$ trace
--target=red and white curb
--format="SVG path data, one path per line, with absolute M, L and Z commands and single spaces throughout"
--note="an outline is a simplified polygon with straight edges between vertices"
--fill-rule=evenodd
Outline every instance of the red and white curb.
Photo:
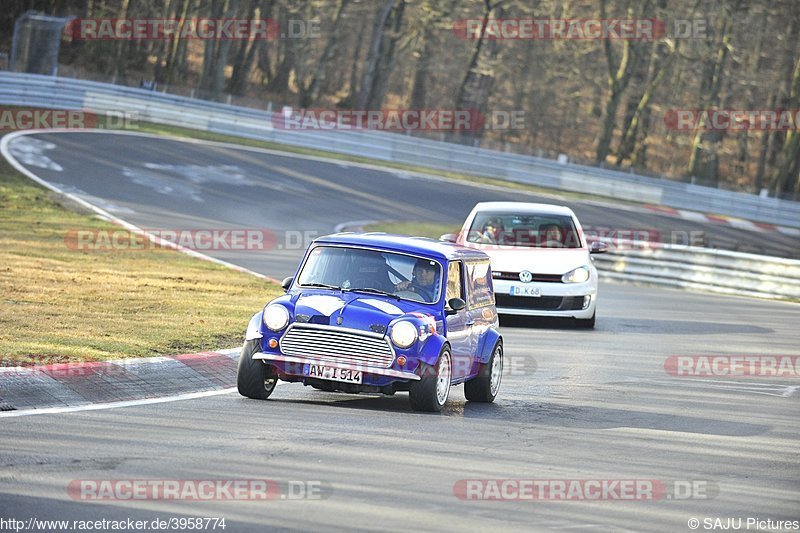
M 6 417 L 107 408 L 165 402 L 233 392 L 236 382 L 236 371 L 240 348 L 163 357 L 114 360 L 95 362 L 0 367 L 0 417 Z
M 755 232 L 776 232 L 795 237 L 800 237 L 800 228 L 796 228 L 752 221 L 740 218 L 714 214 L 706 214 L 693 211 L 673 208 L 664 206 L 649 204 L 645 204 L 644 207 L 649 210 L 660 214 L 673 217 L 696 222 L 728 225 L 735 228 Z

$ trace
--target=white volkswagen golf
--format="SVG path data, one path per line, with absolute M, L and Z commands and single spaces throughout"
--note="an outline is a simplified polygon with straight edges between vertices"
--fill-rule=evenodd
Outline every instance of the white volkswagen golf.
M 443 235 L 442 240 L 457 242 L 461 245 L 480 249 L 490 256 L 497 310 L 500 314 L 533 316 L 572 317 L 581 327 L 594 328 L 596 316 L 598 277 L 590 254 L 606 252 L 606 246 L 600 242 L 588 245 L 578 220 L 572 210 L 566 207 L 546 204 L 513 202 L 483 202 L 476 205 L 466 220 L 459 235 Z

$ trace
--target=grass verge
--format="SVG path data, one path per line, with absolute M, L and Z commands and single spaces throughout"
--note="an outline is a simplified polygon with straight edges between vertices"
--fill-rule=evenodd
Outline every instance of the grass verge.
M 136 251 L 97 252 L 75 251 L 66 246 L 65 237 L 73 229 L 119 231 L 119 227 L 90 215 L 73 212 L 60 204 L 57 196 L 27 179 L 0 157 L 0 364 L 88 361 L 125 357 L 169 355 L 240 345 L 249 317 L 268 300 L 282 291 L 275 284 L 167 249 L 158 248 Z
M 414 221 L 381 221 L 364 226 L 364 231 L 369 231 L 382 232 L 394 234 L 427 237 L 437 239 L 442 235 L 446 233 L 458 233 L 461 228 L 446 224 L 438 223 Z

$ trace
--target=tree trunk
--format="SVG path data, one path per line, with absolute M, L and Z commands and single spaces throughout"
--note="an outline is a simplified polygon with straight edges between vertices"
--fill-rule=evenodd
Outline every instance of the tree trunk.
M 358 67 L 364 40 L 364 32 L 359 32 L 358 37 L 357 35 L 350 68 L 348 87 L 346 96 L 339 101 L 338 105 L 343 108 L 352 108 L 356 97 L 358 82 Z
M 228 62 L 229 54 L 232 42 L 232 39 L 221 39 L 216 50 L 216 56 L 214 60 L 214 67 L 212 71 L 211 84 L 211 99 L 219 100 L 221 96 L 225 80 L 225 72 Z M 232 19 L 236 16 L 238 0 L 226 0 L 226 5 L 224 10 L 225 18 Z
M 786 193 L 795 191 L 797 186 L 798 176 L 798 155 L 800 155 L 800 136 L 796 129 L 790 129 L 786 134 L 786 138 L 780 156 L 780 163 L 776 169 L 772 177 L 773 189 L 778 193 Z M 792 77 L 791 87 L 787 109 L 796 109 L 800 104 L 800 56 L 796 62 Z
M 490 18 L 503 18 L 502 2 L 492 3 L 488 0 L 484 0 L 481 33 L 474 47 L 467 70 L 458 91 L 456 101 L 456 109 L 465 110 L 485 111 L 488 102 L 489 92 L 495 77 L 494 66 L 498 53 L 498 41 L 494 39 L 486 39 L 486 28 Z M 463 130 L 456 133 L 463 141 L 473 144 L 483 136 L 483 130 Z
M 603 45 L 608 69 L 607 82 L 607 95 L 601 118 L 601 124 L 595 144 L 595 159 L 597 163 L 603 163 L 606 159 L 610 152 L 610 146 L 616 123 L 618 109 L 623 95 L 630 81 L 634 63 L 633 57 L 634 51 L 630 40 L 624 40 L 622 44 L 622 55 L 617 65 L 610 39 L 603 39 Z M 600 19 L 606 19 L 606 0 L 600 0 Z M 628 19 L 634 19 L 633 11 L 628 9 Z
M 232 74 L 228 86 L 228 91 L 234 94 L 238 95 L 242 94 L 255 56 L 255 51 L 257 47 L 257 41 L 253 38 L 239 41 L 238 46 L 234 55 Z M 247 13 L 247 20 L 253 20 L 257 18 L 258 8 L 256 0 L 250 0 L 244 11 Z
M 397 42 L 401 34 L 402 22 L 406 4 L 405 0 L 400 0 L 391 11 L 387 23 L 389 31 L 384 31 L 382 36 L 379 57 L 375 70 L 376 74 L 373 79 L 373 85 L 366 106 L 369 109 L 379 109 L 382 105 L 390 75 L 396 64 L 396 50 Z
M 378 14 L 373 27 L 370 45 L 367 57 L 362 74 L 360 86 L 355 103 L 355 109 L 365 109 L 368 104 L 372 99 L 372 91 L 375 78 L 380 57 L 380 49 L 383 36 L 389 16 L 394 5 L 395 0 L 386 0 Z
M 201 97 L 207 96 L 211 89 L 213 79 L 215 75 L 216 63 L 220 41 L 216 39 L 207 39 L 204 43 L 204 56 L 201 75 L 198 86 L 201 93 Z M 227 10 L 228 0 L 211 0 L 210 11 L 210 17 L 216 19 L 220 19 Z
M 427 81 L 431 74 L 431 58 L 430 41 L 431 35 L 427 28 L 420 37 L 421 41 L 416 52 L 417 59 L 415 65 L 414 74 L 410 99 L 410 109 L 422 109 L 426 106 L 427 86 Z
M 125 78 L 127 58 L 123 59 L 125 52 L 129 46 L 129 40 L 121 39 L 116 42 L 114 57 L 114 69 L 113 74 L 114 78 L 120 77 Z M 129 0 L 122 0 L 119 12 L 119 18 L 127 18 L 129 4 Z
M 154 80 L 158 82 L 162 81 L 165 67 L 165 63 L 171 51 L 171 41 L 166 40 L 162 40 L 157 43 L 156 48 L 157 49 L 154 73 Z M 176 18 L 180 0 L 170 0 L 165 3 L 164 14 L 164 18 Z
M 330 34 L 328 38 L 323 52 L 317 64 L 311 81 L 307 89 L 303 91 L 301 107 L 309 107 L 317 101 L 319 97 L 321 89 L 325 83 L 326 79 L 327 71 L 336 53 L 338 45 L 338 37 L 341 31 L 342 25 L 342 15 L 350 0 L 339 0 L 335 13 L 333 26 Z
M 176 35 L 169 44 L 169 52 L 167 57 L 165 69 L 166 73 L 166 84 L 171 85 L 176 73 L 175 71 L 183 64 L 182 60 L 183 56 L 182 52 L 185 50 L 185 40 Z M 183 26 L 188 16 L 190 8 L 194 0 L 183 0 L 180 10 L 179 28 Z
M 636 142 L 643 116 L 649 109 L 650 103 L 664 76 L 669 69 L 678 50 L 679 43 L 665 43 L 670 49 L 666 56 L 657 55 L 651 64 L 649 79 L 622 135 L 617 152 L 615 164 L 618 166 L 633 153 L 636 151 Z
M 473 95 L 468 94 L 478 75 L 478 68 L 480 55 L 484 45 L 486 29 L 491 13 L 493 7 L 489 0 L 484 0 L 484 8 L 482 16 L 482 23 L 481 32 L 473 47 L 473 51 L 464 76 L 458 90 L 455 102 L 456 109 L 467 109 L 475 99 Z
M 718 33 L 719 37 L 715 46 L 712 57 L 705 62 L 705 72 L 701 82 L 701 92 L 700 109 L 718 108 L 720 104 L 720 91 L 725 65 L 729 54 L 730 44 L 731 17 L 727 7 L 723 5 L 721 9 Z M 693 177 L 701 177 L 715 184 L 718 179 L 718 145 L 723 135 L 717 132 L 705 132 L 699 127 L 693 139 L 691 154 L 688 165 L 688 176 Z

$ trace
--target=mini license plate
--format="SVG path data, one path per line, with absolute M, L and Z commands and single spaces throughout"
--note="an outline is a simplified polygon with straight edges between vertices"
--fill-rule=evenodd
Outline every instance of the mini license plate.
M 362 384 L 363 372 L 350 369 L 329 366 L 318 364 L 306 364 L 304 367 L 304 375 L 319 379 L 351 383 Z
M 541 291 L 539 287 L 531 286 L 511 286 L 510 295 L 514 296 L 518 296 L 541 297 Z

